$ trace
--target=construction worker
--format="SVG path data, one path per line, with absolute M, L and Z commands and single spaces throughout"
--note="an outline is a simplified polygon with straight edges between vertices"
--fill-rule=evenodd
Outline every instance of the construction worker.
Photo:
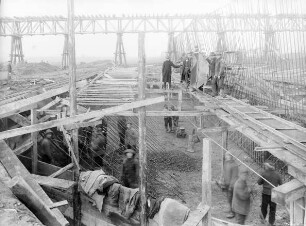
M 236 221 L 239 225 L 240 224 L 244 225 L 247 217 L 250 211 L 251 201 L 251 190 L 248 186 L 247 183 L 247 179 L 249 175 L 248 169 L 242 166 L 239 170 L 239 177 L 237 181 L 235 182 L 233 191 L 232 208 L 233 212 L 234 210 Z
M 219 55 L 216 61 L 215 70 L 215 75 L 216 79 L 214 83 L 213 81 L 212 83 L 214 87 L 215 91 L 214 91 L 216 95 L 219 95 L 219 93 L 221 97 L 225 97 L 224 88 L 225 70 L 225 62 L 222 56 L 220 55 Z
M 136 148 L 136 145 L 138 141 L 138 132 L 133 128 L 132 127 L 132 123 L 128 122 L 130 123 L 127 123 L 127 128 L 125 134 L 125 145 L 128 149 L 128 147 L 134 150 L 134 151 L 138 150 Z
M 260 218 L 261 216 L 262 223 L 265 223 L 265 219 L 267 214 L 268 206 L 270 207 L 269 212 L 269 225 L 274 225 L 275 219 L 276 207 L 276 203 L 275 203 L 271 201 L 271 196 L 272 184 L 276 187 L 282 184 L 282 180 L 280 176 L 275 170 L 274 164 L 268 161 L 264 163 L 264 171 L 261 175 L 261 176 L 258 180 L 258 185 L 263 185 L 262 196 L 261 213 Z M 266 182 L 269 181 L 270 183 Z
M 190 71 L 192 64 L 192 53 L 188 53 L 187 57 L 184 59 L 182 69 L 181 82 L 181 84 L 184 80 L 188 85 L 190 80 L 190 75 L 191 71 Z
M 138 188 L 138 180 L 139 164 L 135 157 L 136 152 L 135 151 L 131 149 L 128 149 L 124 151 L 124 153 L 126 156 L 126 157 L 123 161 L 122 172 L 121 177 L 121 181 L 123 185 L 123 186 L 131 188 Z
M 117 125 L 119 133 L 120 147 L 123 147 L 125 144 L 125 136 L 127 128 L 127 123 L 126 118 L 127 117 L 119 115 L 121 116 L 118 116 Z
M 172 125 L 176 131 L 176 128 L 177 130 L 179 120 L 179 116 L 172 116 Z M 174 107 L 176 106 L 171 106 L 171 111 L 176 111 L 178 110 Z
M 47 129 L 45 133 L 45 137 L 43 139 L 40 143 L 39 154 L 41 157 L 41 161 L 58 166 L 61 166 L 61 159 L 63 158 L 62 154 L 56 147 L 52 141 L 53 137 L 53 133 L 51 129 Z
M 235 217 L 235 214 L 232 208 L 232 204 L 233 194 L 234 185 L 238 178 L 238 166 L 233 157 L 229 152 L 226 152 L 225 157 L 224 165 L 223 170 L 224 170 L 223 174 L 224 178 L 224 186 L 226 193 L 227 191 L 227 195 L 229 206 L 229 214 L 225 217 L 229 218 L 231 218 Z
M 216 54 L 213 52 L 211 52 L 209 56 L 206 59 L 206 60 L 209 64 L 209 75 L 208 80 L 212 80 L 215 74 L 215 70 L 216 58 Z
M 106 149 L 106 138 L 104 134 L 103 135 L 103 130 L 101 126 L 98 126 L 93 129 L 91 140 L 91 150 L 90 154 L 91 160 L 92 162 L 97 164 L 101 166 L 103 165 L 103 161 L 104 153 Z
M 167 53 L 166 58 L 167 59 L 163 62 L 162 71 L 162 80 L 164 84 L 163 85 L 164 89 L 166 89 L 166 85 L 168 82 L 169 86 L 169 90 L 171 87 L 171 77 L 172 69 L 171 69 L 172 67 L 177 68 L 181 67 L 179 66 L 181 65 L 175 65 L 170 59 L 170 57 Z
M 164 123 L 167 134 L 168 132 L 169 134 L 172 130 L 172 117 L 170 116 L 164 116 Z M 171 107 L 166 104 L 164 106 L 164 111 L 170 111 L 171 109 Z

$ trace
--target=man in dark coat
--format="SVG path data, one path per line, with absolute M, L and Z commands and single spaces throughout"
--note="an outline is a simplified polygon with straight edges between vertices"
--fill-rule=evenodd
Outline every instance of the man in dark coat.
M 234 185 L 238 178 L 238 166 L 233 157 L 230 153 L 227 152 L 225 155 L 225 159 L 223 171 L 224 170 L 223 174 L 224 176 L 224 183 L 225 189 L 227 192 L 227 196 L 230 209 L 229 214 L 225 217 L 229 218 L 233 218 L 235 216 L 234 212 L 232 208 L 232 204 L 233 194 Z
M 261 175 L 261 176 L 258 180 L 258 185 L 263 185 L 262 198 L 261 210 L 262 216 L 261 214 L 262 221 L 266 221 L 265 220 L 267 214 L 268 206 L 270 206 L 269 217 L 269 223 L 270 225 L 274 225 L 275 219 L 276 207 L 276 203 L 272 202 L 271 200 L 271 196 L 272 184 L 276 187 L 282 184 L 282 180 L 280 176 L 277 172 L 275 172 L 274 164 L 270 162 L 265 162 L 264 165 L 264 171 Z M 269 181 L 270 183 L 266 182 Z
M 65 157 L 63 153 L 59 150 L 56 147 L 52 141 L 53 134 L 52 130 L 48 129 L 49 130 L 46 130 L 45 136 L 41 142 L 40 143 L 39 154 L 41 157 L 41 161 L 58 166 L 61 166 L 62 164 L 62 159 L 63 161 Z
M 135 151 L 131 149 L 128 149 L 123 152 L 126 154 L 126 158 L 123 161 L 123 165 L 122 170 L 121 179 L 123 186 L 131 188 L 138 188 L 138 180 L 139 168 L 139 164 L 135 158 L 136 151 L 135 153 Z
M 243 167 L 241 167 L 239 171 L 239 177 L 237 181 L 235 183 L 233 193 L 232 208 L 235 214 L 236 221 L 239 225 L 240 224 L 244 225 L 247 217 L 250 211 L 251 203 L 251 190 L 248 186 L 247 183 L 247 179 L 249 175 L 248 170 L 247 168 Z
M 163 62 L 162 71 L 162 80 L 164 84 L 164 89 L 166 89 L 166 85 L 167 81 L 169 84 L 169 88 L 171 88 L 171 79 L 172 67 L 177 68 L 181 67 L 179 66 L 181 65 L 176 65 L 171 61 L 169 56 L 167 56 L 165 61 Z
M 187 85 L 188 84 L 190 79 L 190 75 L 191 71 L 190 71 L 192 64 L 192 58 L 191 53 L 188 53 L 187 57 L 185 58 L 183 62 L 182 71 L 181 82 L 186 81 Z

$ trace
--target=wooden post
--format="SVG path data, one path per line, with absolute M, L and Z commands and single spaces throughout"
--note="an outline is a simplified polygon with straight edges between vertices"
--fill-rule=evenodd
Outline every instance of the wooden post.
M 222 147 L 227 150 L 228 138 L 228 130 L 226 129 L 222 131 L 221 140 L 222 138 Z M 222 158 L 221 171 L 222 179 L 223 177 L 224 165 L 225 159 L 225 155 L 226 151 L 224 150 L 222 150 Z
M 182 109 L 182 98 L 183 92 L 181 89 L 178 94 L 178 111 L 181 111 Z
M 68 6 L 68 44 L 69 66 L 69 74 L 70 78 L 69 82 L 70 88 L 69 92 L 70 96 L 70 116 L 74 116 L 77 115 L 76 87 L 76 71 L 75 48 L 75 43 L 74 20 L 74 0 L 67 0 Z M 74 172 L 74 181 L 76 181 L 76 185 L 74 186 L 73 193 L 73 215 L 74 225 L 79 226 L 81 225 L 81 208 L 80 195 L 78 191 L 79 170 L 75 163 Z M 78 141 L 78 129 L 73 129 L 71 132 L 73 151 L 74 151 L 77 162 L 79 162 Z
M 146 210 L 147 202 L 146 196 L 147 194 L 146 188 L 147 186 L 146 181 L 147 183 L 147 164 L 146 141 L 145 142 L 146 135 L 146 110 L 144 106 L 139 109 L 139 152 L 140 168 L 139 172 L 140 182 L 139 188 L 140 192 L 141 210 L 140 221 L 142 226 L 146 226 L 147 224 Z M 138 80 L 139 84 L 138 85 L 139 99 L 145 99 L 145 89 L 146 85 L 145 70 L 145 39 L 145 33 L 139 33 L 138 42 Z
M 37 141 L 37 136 L 38 132 L 34 132 L 32 133 L 31 134 L 31 139 L 33 143 L 32 150 L 32 172 L 33 174 L 37 174 L 37 164 L 38 160 Z M 37 123 L 37 113 L 36 109 L 31 109 L 31 125 L 33 125 Z
M 207 205 L 211 207 L 211 193 L 212 195 L 211 186 L 211 140 L 207 138 L 203 138 L 203 153 L 202 172 L 202 206 Z M 203 219 L 202 224 L 204 226 L 211 225 L 211 211 L 208 211 L 207 215 L 208 216 Z

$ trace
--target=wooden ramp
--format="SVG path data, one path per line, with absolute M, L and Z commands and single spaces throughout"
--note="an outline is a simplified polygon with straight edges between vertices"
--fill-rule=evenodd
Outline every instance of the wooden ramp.
M 306 184 L 306 176 L 305 178 L 306 171 L 306 128 L 300 126 L 269 113 L 256 107 L 239 100 L 232 97 L 220 98 L 214 98 L 209 95 L 199 92 L 192 92 L 191 94 L 199 100 L 203 105 L 203 109 L 205 109 L 216 114 L 219 118 L 226 122 L 231 126 L 234 126 L 236 130 L 240 132 L 261 146 L 260 150 L 268 151 L 276 157 L 288 164 L 288 170 L 290 174 Z
M 119 69 L 115 69 L 104 73 L 110 76 L 101 76 L 93 81 L 84 89 L 78 92 L 77 101 L 79 105 L 88 106 L 114 106 L 132 102 L 132 101 L 136 100 L 137 88 L 137 81 L 135 78 L 135 74 L 137 78 L 137 73 L 134 68 L 130 68 L 123 70 Z

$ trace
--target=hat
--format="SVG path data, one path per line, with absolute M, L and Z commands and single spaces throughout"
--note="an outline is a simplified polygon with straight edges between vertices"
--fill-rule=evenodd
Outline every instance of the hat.
M 267 161 L 264 163 L 265 164 L 263 165 L 269 169 L 273 169 L 274 170 L 275 169 L 274 165 L 271 161 Z
M 135 151 L 131 149 L 128 149 L 124 151 L 124 154 L 129 153 L 135 154 Z
M 54 132 L 50 129 L 47 129 L 45 133 L 45 134 L 52 133 Z

